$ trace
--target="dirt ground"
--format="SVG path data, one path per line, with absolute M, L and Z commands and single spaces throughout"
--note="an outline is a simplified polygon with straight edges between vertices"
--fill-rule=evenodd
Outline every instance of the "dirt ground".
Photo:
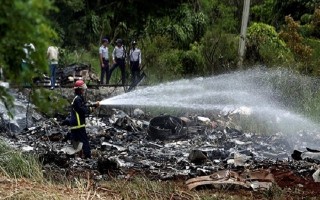
M 286 189 L 288 194 L 298 197 L 304 198 L 307 197 L 315 197 L 320 198 L 320 183 L 318 182 L 319 183 L 314 182 L 313 177 L 312 179 L 312 174 L 308 173 L 309 174 L 300 174 L 294 173 L 290 168 L 284 167 L 280 167 L 282 168 L 276 168 L 272 170 L 273 175 L 274 173 L 275 180 L 278 186 L 283 189 Z
M 208 187 L 204 189 L 189 191 L 186 187 L 183 180 L 173 180 L 164 182 L 153 181 L 159 186 L 151 186 L 143 182 L 139 183 L 144 190 L 140 188 L 136 188 L 135 181 L 135 176 L 141 176 L 133 173 L 131 179 L 119 181 L 114 180 L 95 183 L 93 180 L 81 180 L 74 182 L 66 182 L 62 184 L 53 184 L 45 182 L 37 182 L 26 179 L 10 179 L 4 176 L 0 176 L 0 199 L 152 199 L 170 199 L 175 200 L 202 199 L 320 199 L 320 183 L 315 183 L 310 174 L 296 174 L 287 166 L 273 166 L 271 171 L 274 175 L 276 181 L 276 185 L 267 191 L 254 191 L 246 189 L 233 188 L 213 189 Z M 169 183 L 173 189 L 166 190 Z

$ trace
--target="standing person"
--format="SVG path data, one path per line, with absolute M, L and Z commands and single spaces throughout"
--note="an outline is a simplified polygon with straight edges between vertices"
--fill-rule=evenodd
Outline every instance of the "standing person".
M 56 77 L 56 69 L 58 65 L 58 60 L 59 52 L 58 47 L 54 46 L 49 46 L 47 52 L 47 56 L 49 64 L 50 71 L 51 89 L 52 91 L 55 87 Z
M 25 54 L 25 56 L 22 60 L 22 64 L 21 64 L 23 72 L 24 71 L 26 70 L 30 67 L 28 66 L 33 64 L 33 61 L 31 59 L 31 55 L 34 51 L 35 53 L 35 46 L 31 43 L 27 44 L 24 44 L 23 50 Z
M 91 153 L 89 141 L 86 131 L 85 126 L 85 117 L 96 108 L 99 106 L 99 102 L 94 103 L 92 107 L 87 106 L 83 95 L 87 87 L 83 80 L 77 80 L 74 86 L 75 96 L 72 102 L 72 107 L 70 120 L 71 132 L 71 140 L 74 142 L 82 142 L 83 144 L 82 148 L 84 156 L 84 158 L 91 158 Z
M 104 76 L 106 77 L 106 84 L 110 83 L 109 82 L 109 77 L 108 79 L 109 73 L 109 56 L 108 47 L 107 47 L 109 43 L 108 39 L 104 39 L 103 38 L 101 47 L 99 49 L 99 56 L 100 60 L 101 72 L 100 84 L 103 84 Z
M 132 80 L 132 84 L 136 84 L 140 75 L 141 61 L 141 51 L 140 49 L 136 47 L 137 43 L 136 41 L 132 41 L 132 48 L 131 48 L 129 53 L 130 65 Z
M 121 71 L 122 79 L 122 85 L 125 85 L 125 56 L 126 54 L 125 49 L 122 43 L 122 41 L 121 39 L 117 39 L 116 41 L 116 45 L 112 53 L 113 62 L 113 66 L 110 68 L 109 73 L 109 80 L 111 77 L 111 75 L 114 69 L 119 66 Z

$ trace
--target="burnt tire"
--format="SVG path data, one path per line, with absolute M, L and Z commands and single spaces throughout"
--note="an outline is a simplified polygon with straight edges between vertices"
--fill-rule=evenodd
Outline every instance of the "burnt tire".
M 161 140 L 167 140 L 178 139 L 182 137 L 185 137 L 187 132 L 187 128 L 183 126 L 183 122 L 180 118 L 171 116 L 169 115 L 165 115 L 163 116 L 159 116 L 154 118 L 150 120 L 150 123 L 148 129 L 148 134 L 149 138 L 156 140 L 156 139 Z

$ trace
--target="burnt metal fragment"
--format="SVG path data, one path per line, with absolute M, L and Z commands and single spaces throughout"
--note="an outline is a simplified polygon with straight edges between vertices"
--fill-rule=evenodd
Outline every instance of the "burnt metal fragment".
M 183 123 L 181 119 L 177 117 L 174 117 L 169 115 L 166 115 L 162 116 L 154 117 L 154 118 L 150 120 L 150 123 L 147 132 L 148 132 L 148 136 L 152 139 L 166 140 L 177 139 L 188 136 L 187 135 L 187 128 L 183 127 Z
M 118 163 L 113 160 L 111 160 L 107 158 L 99 158 L 97 164 L 98 164 L 97 167 L 98 171 L 102 174 L 107 174 L 111 171 L 117 170 L 118 168 Z
M 50 151 L 48 152 L 43 154 L 39 156 L 39 160 L 41 161 L 43 165 L 50 164 L 54 164 L 62 168 L 66 168 L 69 167 L 69 157 L 67 155 L 63 154 L 59 154 L 56 152 Z
M 191 163 L 200 164 L 204 163 L 207 159 L 207 157 L 206 152 L 205 152 L 198 150 L 192 150 L 189 154 L 188 159 L 189 159 Z

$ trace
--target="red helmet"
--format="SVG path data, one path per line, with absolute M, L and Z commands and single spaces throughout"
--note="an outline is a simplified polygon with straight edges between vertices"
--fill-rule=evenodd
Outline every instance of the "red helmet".
M 77 80 L 74 85 L 74 89 L 87 89 L 87 87 L 84 81 L 82 80 Z

